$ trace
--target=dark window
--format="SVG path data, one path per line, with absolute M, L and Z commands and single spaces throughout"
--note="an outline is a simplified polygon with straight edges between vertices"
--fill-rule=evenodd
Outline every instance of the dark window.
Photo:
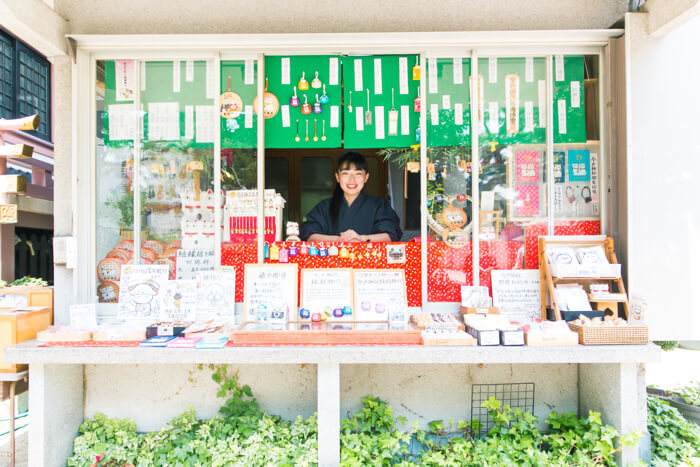
M 30 48 L 25 44 L 4 31 L 0 30 L 0 118 L 11 119 L 34 114 L 38 114 L 40 118 L 38 130 L 26 132 L 47 141 L 51 140 L 50 64 L 47 59 Z

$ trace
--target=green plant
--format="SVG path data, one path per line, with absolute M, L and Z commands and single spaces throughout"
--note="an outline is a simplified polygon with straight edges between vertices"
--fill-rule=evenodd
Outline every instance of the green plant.
M 678 389 L 676 391 L 681 398 L 689 405 L 700 406 L 700 382 L 693 382 L 688 385 Z
M 676 349 L 679 345 L 678 341 L 654 341 L 654 343 L 662 348 L 662 350 L 666 351 L 670 351 Z
M 134 196 L 133 191 L 125 192 L 123 187 L 115 187 L 112 191 L 109 199 L 105 203 L 106 206 L 119 210 L 120 216 L 119 226 L 120 230 L 126 230 L 133 229 L 134 209 Z M 146 208 L 145 206 L 146 202 L 144 195 L 141 198 L 141 210 L 142 214 Z
M 13 286 L 17 286 L 38 287 L 44 287 L 48 285 L 48 282 L 41 278 L 36 278 L 28 276 L 24 276 L 24 277 L 17 279 L 9 285 Z
M 652 466 L 667 467 L 681 465 L 700 465 L 700 427 L 685 419 L 677 410 L 662 399 L 650 395 L 647 399 L 648 419 L 648 430 L 651 436 L 652 460 Z

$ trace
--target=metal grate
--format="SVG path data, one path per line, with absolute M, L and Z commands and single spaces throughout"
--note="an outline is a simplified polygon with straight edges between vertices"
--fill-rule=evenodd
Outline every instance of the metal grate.
M 492 397 L 494 397 L 500 401 L 503 406 L 509 406 L 514 409 L 517 408 L 534 414 L 534 383 L 505 383 L 503 384 L 480 384 L 472 385 L 471 410 L 471 420 L 478 420 L 480 425 L 479 434 L 483 434 L 488 432 L 493 427 L 495 423 L 489 414 L 487 409 L 482 407 L 482 403 Z
M 49 106 L 50 102 L 49 89 L 49 67 L 48 62 L 30 51 L 20 46 L 18 51 L 19 63 L 19 109 L 18 116 L 30 115 L 35 113 L 39 115 L 40 119 L 40 124 L 36 131 L 38 135 L 49 136 Z
M 0 32 L 0 118 L 10 118 L 14 117 L 14 101 L 15 87 L 13 55 L 14 49 L 12 41 Z

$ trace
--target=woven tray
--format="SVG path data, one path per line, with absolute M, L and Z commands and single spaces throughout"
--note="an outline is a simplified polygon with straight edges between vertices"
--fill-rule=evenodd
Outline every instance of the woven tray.
M 580 344 L 588 345 L 633 344 L 647 344 L 649 340 L 648 337 L 648 326 L 636 326 L 632 325 L 620 326 L 580 326 L 569 322 L 568 325 L 570 329 L 578 334 Z

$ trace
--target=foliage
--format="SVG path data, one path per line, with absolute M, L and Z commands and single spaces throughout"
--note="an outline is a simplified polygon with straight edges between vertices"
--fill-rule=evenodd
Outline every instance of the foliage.
M 17 279 L 9 285 L 14 286 L 39 287 L 44 287 L 48 285 L 47 281 L 41 278 L 37 278 L 29 276 L 24 276 L 24 277 Z
M 122 230 L 133 229 L 134 209 L 134 196 L 133 191 L 125 192 L 124 187 L 115 187 L 112 191 L 109 199 L 105 203 L 106 206 L 119 210 L 120 214 L 119 228 Z M 141 212 L 143 213 L 145 209 L 145 197 L 141 197 Z
M 679 345 L 678 341 L 654 341 L 654 343 L 662 348 L 662 350 L 666 351 L 670 351 L 676 349 Z
M 700 382 L 693 382 L 688 385 L 678 389 L 676 391 L 680 397 L 684 400 L 686 404 L 697 406 L 700 406 Z
M 648 430 L 651 436 L 652 466 L 667 467 L 681 465 L 700 465 L 700 427 L 684 418 L 676 408 L 670 406 L 668 402 L 657 397 L 649 396 L 647 400 L 648 416 Z

